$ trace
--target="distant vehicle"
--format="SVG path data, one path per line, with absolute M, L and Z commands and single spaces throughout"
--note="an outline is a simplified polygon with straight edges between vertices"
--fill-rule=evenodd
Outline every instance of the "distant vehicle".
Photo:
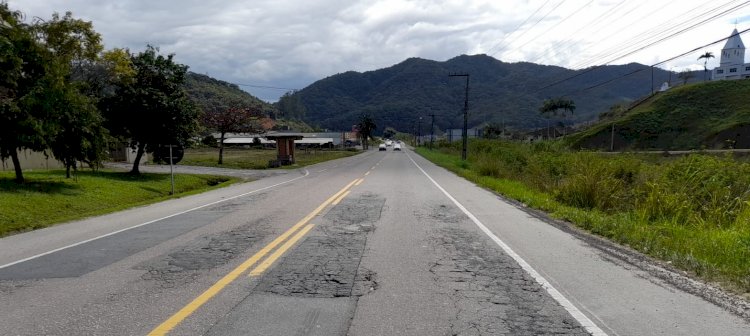
M 394 143 L 390 140 L 386 140 L 385 143 L 386 146 L 390 146 Z
M 401 151 L 401 145 L 397 143 L 395 145 L 394 143 L 393 150 L 396 151 Z
M 386 151 L 387 149 L 386 144 L 380 144 L 379 147 L 379 151 Z

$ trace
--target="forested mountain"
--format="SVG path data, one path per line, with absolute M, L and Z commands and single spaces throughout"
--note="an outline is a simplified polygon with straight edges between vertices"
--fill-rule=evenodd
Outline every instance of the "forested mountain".
M 229 106 L 254 106 L 260 109 L 263 116 L 267 117 L 260 120 L 263 128 L 274 130 L 292 130 L 309 132 L 313 130 L 311 127 L 300 120 L 295 120 L 294 116 L 288 117 L 281 115 L 277 107 L 262 100 L 241 89 L 237 85 L 216 79 L 206 75 L 189 72 L 186 79 L 185 88 L 191 99 L 203 110 L 222 105 Z M 207 125 L 207 131 L 213 131 Z
M 239 88 L 237 85 L 216 79 L 206 75 L 189 72 L 186 78 L 185 87 L 188 94 L 199 106 L 203 108 L 219 102 L 226 104 L 236 104 L 254 106 L 259 107 L 267 116 L 275 113 L 275 109 L 272 105 L 267 103 Z
M 393 127 L 400 131 L 412 132 L 422 116 L 421 127 L 424 133 L 429 131 L 430 114 L 435 114 L 436 129 L 461 128 L 466 77 L 448 77 L 453 73 L 470 73 L 469 94 L 469 127 L 493 121 L 517 129 L 529 129 L 545 126 L 548 121 L 538 111 L 544 99 L 555 97 L 571 98 L 577 107 L 574 115 L 566 118 L 567 124 L 595 120 L 599 113 L 607 111 L 612 104 L 629 102 L 649 94 L 652 88 L 652 73 L 650 67 L 634 63 L 625 65 L 603 66 L 592 71 L 584 70 L 575 71 L 555 66 L 548 66 L 529 63 L 506 63 L 485 55 L 462 55 L 444 62 L 415 58 L 411 58 L 391 67 L 362 73 L 350 71 L 325 78 L 314 83 L 295 94 L 305 107 L 305 120 L 310 124 L 329 129 L 349 129 L 364 114 L 372 115 L 381 131 L 386 127 Z M 654 85 L 656 89 L 671 78 L 674 85 L 681 81 L 675 74 L 656 68 L 654 72 Z M 547 88 L 543 87 L 576 74 L 576 77 Z M 694 73 L 693 81 L 703 78 Z

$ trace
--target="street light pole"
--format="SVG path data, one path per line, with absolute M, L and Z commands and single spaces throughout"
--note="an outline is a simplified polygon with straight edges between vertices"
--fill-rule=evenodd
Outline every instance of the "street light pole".
M 430 150 L 434 149 L 433 148 L 434 134 L 434 126 L 435 114 L 433 113 L 434 114 L 430 114 L 431 120 L 430 139 Z
M 172 152 L 173 145 L 169 144 L 169 154 L 170 160 L 169 158 L 170 170 L 171 187 L 171 191 L 170 195 L 174 195 L 175 193 L 174 171 L 173 168 L 173 150 Z
M 468 116 L 468 106 L 469 84 L 469 80 L 470 76 L 468 73 L 456 74 L 449 74 L 450 77 L 466 77 L 465 94 L 464 110 L 464 114 L 462 134 L 462 139 L 463 143 L 462 146 L 462 153 L 461 157 L 463 161 L 467 159 L 467 154 L 468 136 L 467 132 Z

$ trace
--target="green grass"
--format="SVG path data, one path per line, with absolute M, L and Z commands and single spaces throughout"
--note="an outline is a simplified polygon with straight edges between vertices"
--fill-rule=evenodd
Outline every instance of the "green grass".
M 150 174 L 132 175 L 127 173 L 104 171 L 94 172 L 80 171 L 75 179 L 66 179 L 63 171 L 25 171 L 26 183 L 20 185 L 14 182 L 13 172 L 0 172 L 0 236 L 46 227 L 59 223 L 112 212 L 140 205 L 153 203 L 167 199 L 184 196 L 228 185 L 237 181 L 237 179 L 222 176 L 204 175 L 175 175 L 175 195 L 169 195 L 171 189 L 170 176 L 166 174 Z
M 180 164 L 187 165 L 215 167 L 245 169 L 268 169 L 268 161 L 276 159 L 277 151 L 268 149 L 224 148 L 223 164 L 218 165 L 218 149 L 214 148 L 197 148 L 186 150 L 185 155 Z M 322 162 L 355 155 L 359 152 L 349 151 L 323 150 L 295 150 L 296 164 L 289 166 L 285 166 L 282 168 L 297 168 Z
M 742 135 L 746 126 L 750 123 L 750 105 L 746 104 L 746 98 L 750 92 L 750 80 L 738 80 L 734 81 L 716 81 L 680 86 L 654 96 L 616 120 L 600 123 L 586 130 L 569 136 L 567 140 L 573 148 L 609 149 L 611 138 L 611 124 L 615 124 L 615 149 L 645 149 L 668 150 L 712 148 L 724 148 L 727 140 L 735 140 L 737 146 L 748 147 L 748 138 Z
M 708 281 L 720 283 L 728 289 L 747 296 L 750 290 L 750 164 L 726 156 L 722 157 L 698 155 L 676 158 L 637 155 L 605 156 L 596 153 L 570 151 L 558 144 L 543 143 L 531 145 L 482 140 L 470 142 L 468 161 L 460 161 L 457 148 L 445 147 L 431 151 L 424 148 L 416 149 L 419 154 L 469 180 L 529 206 L 547 212 L 554 218 L 568 221 L 582 228 L 659 259 L 670 262 L 673 266 L 691 273 Z

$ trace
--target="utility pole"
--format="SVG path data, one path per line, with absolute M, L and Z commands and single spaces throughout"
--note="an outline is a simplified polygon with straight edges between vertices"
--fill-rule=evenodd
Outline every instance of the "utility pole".
M 654 67 L 652 64 L 651 69 L 651 94 L 653 95 L 655 93 L 654 76 Z
M 418 128 L 417 135 L 418 133 L 417 142 L 417 146 L 419 146 L 422 139 L 421 138 L 421 125 L 422 117 L 420 116 L 418 120 Z
M 467 154 L 468 136 L 467 132 L 468 116 L 468 105 L 469 85 L 469 81 L 470 75 L 467 73 L 455 73 L 453 74 L 449 74 L 449 77 L 466 77 L 465 92 L 464 112 L 464 116 L 462 134 L 462 142 L 463 140 L 462 149 L 462 153 L 461 157 L 463 161 L 467 159 Z
M 430 142 L 430 146 L 429 147 L 431 151 L 433 149 L 434 135 L 434 126 L 435 114 L 433 113 L 428 115 L 431 117 Z

